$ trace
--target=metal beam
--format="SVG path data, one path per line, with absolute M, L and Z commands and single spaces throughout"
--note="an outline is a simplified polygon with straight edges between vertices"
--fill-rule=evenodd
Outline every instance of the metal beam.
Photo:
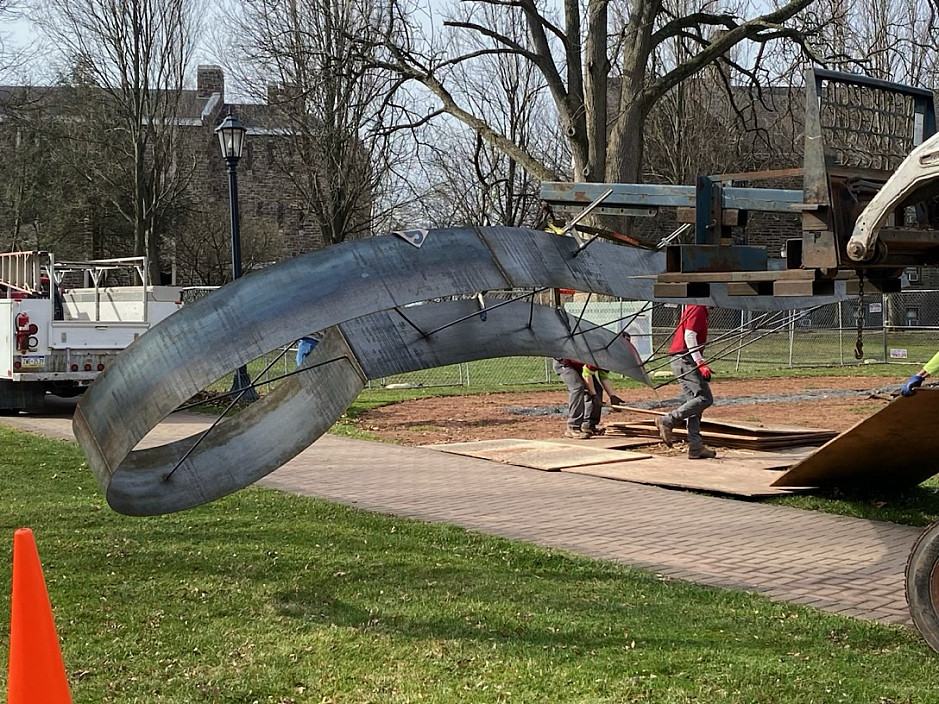
M 696 186 L 652 184 L 603 184 L 556 182 L 542 182 L 540 195 L 542 199 L 553 206 L 571 208 L 576 206 L 587 207 L 610 188 L 611 192 L 603 201 L 605 208 L 608 212 L 615 207 L 696 207 Z M 722 208 L 727 209 L 752 210 L 791 213 L 799 212 L 795 206 L 803 203 L 803 192 L 790 189 L 776 189 L 724 187 L 722 191 Z

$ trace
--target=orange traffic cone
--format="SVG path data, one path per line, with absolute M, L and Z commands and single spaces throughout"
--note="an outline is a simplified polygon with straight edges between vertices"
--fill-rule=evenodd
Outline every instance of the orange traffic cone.
M 11 626 L 7 704 L 72 704 L 67 679 L 42 570 L 32 530 L 24 528 L 14 531 Z

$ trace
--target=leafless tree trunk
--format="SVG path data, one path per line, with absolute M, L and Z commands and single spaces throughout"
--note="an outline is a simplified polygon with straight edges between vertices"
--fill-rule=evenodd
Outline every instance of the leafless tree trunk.
M 761 15 L 745 17 L 743 9 L 716 12 L 711 4 L 700 4 L 679 13 L 662 0 L 637 0 L 632 3 L 616 41 L 609 45 L 612 32 L 608 0 L 589 0 L 585 27 L 577 0 L 564 0 L 562 19 L 556 20 L 532 0 L 498 4 L 507 13 L 519 13 L 529 30 L 524 45 L 486 22 L 459 20 L 447 23 L 488 40 L 487 48 L 459 54 L 447 53 L 444 48 L 421 54 L 411 45 L 393 41 L 387 42 L 388 57 L 383 65 L 396 69 L 404 79 L 420 82 L 437 98 L 440 108 L 459 119 L 538 178 L 556 180 L 561 176 L 557 170 L 471 109 L 457 88 L 447 81 L 456 65 L 477 61 L 486 54 L 511 54 L 522 58 L 537 68 L 550 91 L 572 155 L 574 180 L 626 182 L 641 180 L 643 159 L 642 137 L 645 123 L 654 106 L 676 86 L 717 61 L 733 63 L 730 54 L 739 45 L 757 46 L 777 40 L 789 40 L 803 46 L 806 36 L 822 22 L 800 14 L 818 0 L 791 0 Z M 678 62 L 657 73 L 650 70 L 659 47 L 673 37 L 686 37 L 691 50 Z M 398 37 L 409 14 L 396 3 L 390 17 L 398 22 L 388 36 Z M 615 78 L 618 98 L 607 113 L 607 86 Z M 746 76 L 746 66 L 739 65 L 740 75 Z M 411 25 L 412 36 L 419 28 Z
M 81 140 L 91 134 L 101 140 L 93 146 L 103 158 L 83 164 L 85 177 L 134 229 L 134 254 L 149 256 L 152 276 L 159 274 L 161 221 L 185 189 L 193 167 L 185 162 L 177 122 L 180 112 L 180 98 L 196 32 L 194 9 L 188 0 L 41 0 L 37 21 L 81 80 L 85 102 L 74 107 L 77 119 L 71 123 L 73 140 Z
M 537 180 L 512 157 L 495 148 L 477 133 L 450 119 L 437 121 L 431 126 L 422 161 L 427 175 L 428 186 L 422 200 L 425 205 L 424 220 L 436 224 L 486 224 L 535 225 L 541 218 Z M 458 88 L 469 109 L 525 150 L 541 155 L 544 162 L 560 173 L 569 169 L 570 157 L 554 116 L 550 98 L 541 75 L 530 62 L 515 54 L 487 54 L 471 64 L 455 66 L 450 81 Z M 523 45 L 526 41 L 526 30 L 519 17 L 505 14 L 490 6 L 482 5 L 462 15 L 462 23 L 481 21 Z M 485 51 L 485 44 L 477 35 L 451 30 L 450 42 L 466 52 Z

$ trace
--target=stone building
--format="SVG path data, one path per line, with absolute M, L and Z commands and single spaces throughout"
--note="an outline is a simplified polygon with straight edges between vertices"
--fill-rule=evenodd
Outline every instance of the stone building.
M 175 120 L 179 135 L 173 169 L 185 175 L 186 190 L 178 195 L 178 209 L 186 215 L 175 219 L 161 233 L 161 271 L 168 273 L 172 267 L 183 284 L 221 284 L 230 276 L 230 232 L 227 164 L 221 156 L 215 127 L 232 111 L 247 129 L 243 155 L 237 167 L 243 262 L 246 269 L 322 248 L 326 242 L 294 180 L 305 166 L 295 152 L 293 134 L 279 114 L 278 105 L 283 105 L 283 91 L 271 85 L 266 103 L 229 102 L 226 98 L 225 74 L 220 66 L 202 65 L 197 68 L 195 89 L 182 90 Z M 129 256 L 128 239 L 108 239 L 108 231 L 126 230 L 128 224 L 111 204 L 90 198 L 79 183 L 71 183 L 74 170 L 56 161 L 61 142 L 61 117 L 75 112 L 77 89 L 71 86 L 33 87 L 0 87 L 0 146 L 7 156 L 0 168 L 0 246 L 4 249 L 53 249 L 71 257 Z M 367 235 L 370 200 L 363 197 L 355 230 L 348 237 Z
M 251 236 L 253 230 L 263 229 L 277 234 L 266 240 L 269 251 L 267 261 L 274 261 L 323 248 L 327 244 L 320 229 L 309 215 L 293 179 L 299 169 L 304 167 L 295 151 L 289 128 L 278 116 L 278 106 L 283 103 L 283 90 L 273 84 L 268 87 L 267 103 L 239 103 L 226 101 L 224 72 L 220 66 L 202 65 L 197 68 L 197 83 L 195 91 L 187 91 L 183 101 L 186 112 L 180 115 L 180 124 L 192 130 L 191 142 L 197 165 L 191 188 L 193 199 L 214 212 L 228 212 L 228 188 L 227 167 L 220 155 L 215 129 L 229 112 L 233 112 L 247 129 L 243 154 L 237 168 L 240 209 L 243 235 Z M 366 235 L 366 227 L 360 227 L 349 238 Z M 362 213 L 365 220 L 370 203 L 362 203 Z M 254 265 L 266 263 L 258 258 Z

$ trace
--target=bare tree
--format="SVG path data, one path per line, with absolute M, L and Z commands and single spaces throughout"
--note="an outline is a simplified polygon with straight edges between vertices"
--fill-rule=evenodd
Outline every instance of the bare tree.
M 924 86 L 934 86 L 939 73 L 939 56 L 936 52 L 936 37 L 939 27 L 936 4 L 932 2 L 916 2 L 909 0 L 865 0 L 849 3 L 844 0 L 826 0 L 830 8 L 829 12 L 836 19 L 820 38 L 830 46 L 831 66 L 847 70 L 857 70 L 882 79 Z
M 74 105 L 74 119 L 62 124 L 70 129 L 73 142 L 84 142 L 84 155 L 75 165 L 84 177 L 133 228 L 133 253 L 150 257 L 152 275 L 158 273 L 162 223 L 185 189 L 192 171 L 192 163 L 186 163 L 177 122 L 185 74 L 188 69 L 196 31 L 195 14 L 189 0 L 39 0 L 36 21 L 53 41 L 63 59 L 72 69 L 72 83 L 82 100 Z
M 429 128 L 432 136 L 425 145 L 423 162 L 428 178 L 428 188 L 422 199 L 428 209 L 429 220 L 437 224 L 469 223 L 521 225 L 534 225 L 541 217 L 537 180 L 511 156 L 495 148 L 475 132 L 453 119 L 435 121 Z M 541 155 L 544 161 L 558 171 L 565 170 L 571 159 L 557 123 L 547 88 L 540 74 L 532 64 L 516 54 L 485 54 L 476 62 L 455 67 L 452 79 L 473 113 L 506 135 L 524 150 Z M 467 9 L 462 21 L 479 21 L 524 44 L 526 32 L 518 16 L 507 15 L 488 5 Z M 453 44 L 461 44 L 464 52 L 479 51 L 485 48 L 477 35 L 455 31 L 450 39 Z
M 677 14 L 664 0 L 637 0 L 627 6 L 622 27 L 613 28 L 608 0 L 587 0 L 585 14 L 576 0 L 564 0 L 562 20 L 555 19 L 533 0 L 514 0 L 497 4 L 505 12 L 520 15 L 528 29 L 527 43 L 522 44 L 487 23 L 454 19 L 449 25 L 486 39 L 486 48 L 457 54 L 442 50 L 419 52 L 410 44 L 387 40 L 388 60 L 383 64 L 397 70 L 403 77 L 422 83 L 436 98 L 443 109 L 472 128 L 538 178 L 556 180 L 562 175 L 539 156 L 513 141 L 509 135 L 474 112 L 449 80 L 456 67 L 495 53 L 517 56 L 537 67 L 549 89 L 571 150 L 574 180 L 603 181 L 639 181 L 642 173 L 644 126 L 654 106 L 676 86 L 718 61 L 731 65 L 739 76 L 755 75 L 748 63 L 737 63 L 730 54 L 744 43 L 755 48 L 776 40 L 788 40 L 804 46 L 805 36 L 824 21 L 805 12 L 816 0 L 789 0 L 769 11 L 747 17 L 743 9 L 722 11 L 708 2 Z M 658 48 L 673 37 L 685 37 L 690 51 L 679 60 L 657 72 L 652 70 Z M 400 37 L 400 27 L 409 23 L 410 11 L 395 1 L 390 16 L 393 37 Z M 608 105 L 609 84 L 614 76 L 619 87 L 617 101 Z M 745 57 L 758 62 L 761 52 L 751 50 Z M 413 22 L 409 26 L 412 36 L 420 32 Z
M 377 67 L 368 54 L 381 23 L 381 6 L 367 0 L 260 0 L 240 5 L 240 15 L 231 30 L 241 51 L 237 58 L 248 87 L 256 96 L 265 93 L 277 112 L 279 125 L 286 125 L 292 147 L 283 165 L 297 191 L 302 220 L 316 224 L 327 245 L 371 233 L 372 222 L 382 217 L 376 207 L 395 205 L 395 195 L 382 190 L 388 168 L 403 157 L 402 143 L 396 136 L 397 119 L 403 109 L 395 92 L 400 82 L 396 74 Z
M 230 253 L 231 237 L 228 220 L 228 204 L 200 208 L 182 221 L 167 246 L 172 248 L 174 260 L 178 268 L 179 283 L 188 285 L 217 286 L 229 282 L 232 274 Z M 276 225 L 265 219 L 247 215 L 242 217 L 240 236 L 243 269 L 249 273 L 270 263 L 272 252 L 280 252 L 283 247 L 283 236 Z

